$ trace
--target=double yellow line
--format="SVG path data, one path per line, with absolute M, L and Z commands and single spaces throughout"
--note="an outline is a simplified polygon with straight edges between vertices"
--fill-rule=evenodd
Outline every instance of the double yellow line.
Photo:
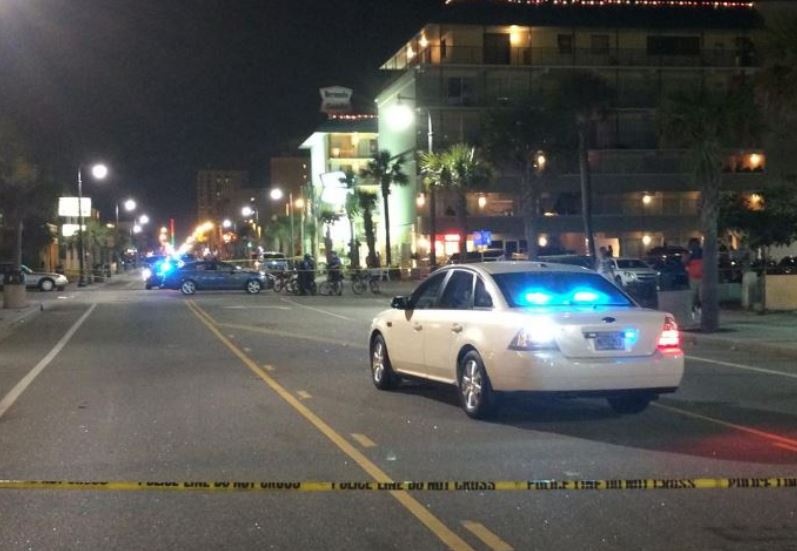
M 278 395 L 377 482 L 382 483 L 393 483 L 394 481 L 383 471 L 317 415 L 267 373 L 239 347 L 219 331 L 213 319 L 193 300 L 189 300 L 185 302 L 195 316 L 247 367 Z M 406 491 L 389 491 L 391 495 L 449 548 L 453 550 L 466 550 L 473 551 L 472 547 L 449 528 Z

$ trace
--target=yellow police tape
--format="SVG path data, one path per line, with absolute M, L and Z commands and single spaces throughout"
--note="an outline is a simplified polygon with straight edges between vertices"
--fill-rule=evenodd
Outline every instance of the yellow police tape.
M 486 481 L 406 481 L 384 482 L 368 481 L 336 482 L 310 481 L 155 481 L 146 482 L 124 481 L 0 480 L 0 490 L 73 490 L 96 491 L 183 491 L 206 492 L 286 492 L 391 491 L 478 492 L 529 491 L 672 490 L 717 489 L 788 489 L 797 490 L 797 477 L 775 477 L 771 478 L 713 478 L 570 480 Z

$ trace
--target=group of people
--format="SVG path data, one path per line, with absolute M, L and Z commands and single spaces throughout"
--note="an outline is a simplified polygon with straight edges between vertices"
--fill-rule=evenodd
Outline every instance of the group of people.
M 298 274 L 299 294 L 304 295 L 311 294 L 315 294 L 316 261 L 310 254 L 305 254 L 303 258 L 297 265 Z M 342 281 L 343 277 L 342 269 L 343 267 L 341 259 L 336 252 L 332 251 L 327 264 L 327 277 L 329 282 L 337 282 Z

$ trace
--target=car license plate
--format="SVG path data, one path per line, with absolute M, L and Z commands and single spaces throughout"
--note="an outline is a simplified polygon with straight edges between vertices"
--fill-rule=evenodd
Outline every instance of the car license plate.
M 594 339 L 595 351 L 608 351 L 625 350 L 625 337 L 623 332 L 608 332 L 606 333 L 597 333 Z

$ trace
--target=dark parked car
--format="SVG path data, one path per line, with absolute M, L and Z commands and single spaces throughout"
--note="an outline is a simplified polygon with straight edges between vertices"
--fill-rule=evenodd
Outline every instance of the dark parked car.
M 689 288 L 689 277 L 684 264 L 681 258 L 677 256 L 657 256 L 644 259 L 650 266 L 658 272 L 659 276 L 659 289 L 662 291 L 684 290 Z
M 506 253 L 501 249 L 486 249 L 481 251 L 470 251 L 466 253 L 464 263 L 477 263 L 502 261 L 506 259 Z M 446 264 L 458 264 L 462 263 L 459 253 L 449 256 Z
M 262 272 L 251 270 L 247 270 L 235 265 L 222 262 L 210 261 L 200 261 L 187 263 L 176 269 L 169 271 L 163 278 L 162 287 L 169 289 L 178 289 L 185 295 L 193 295 L 198 290 L 243 290 L 250 294 L 256 294 L 265 289 L 273 288 L 273 277 Z
M 789 274 L 797 273 L 797 257 L 793 256 L 788 256 L 783 258 L 779 261 L 778 266 L 780 273 Z

